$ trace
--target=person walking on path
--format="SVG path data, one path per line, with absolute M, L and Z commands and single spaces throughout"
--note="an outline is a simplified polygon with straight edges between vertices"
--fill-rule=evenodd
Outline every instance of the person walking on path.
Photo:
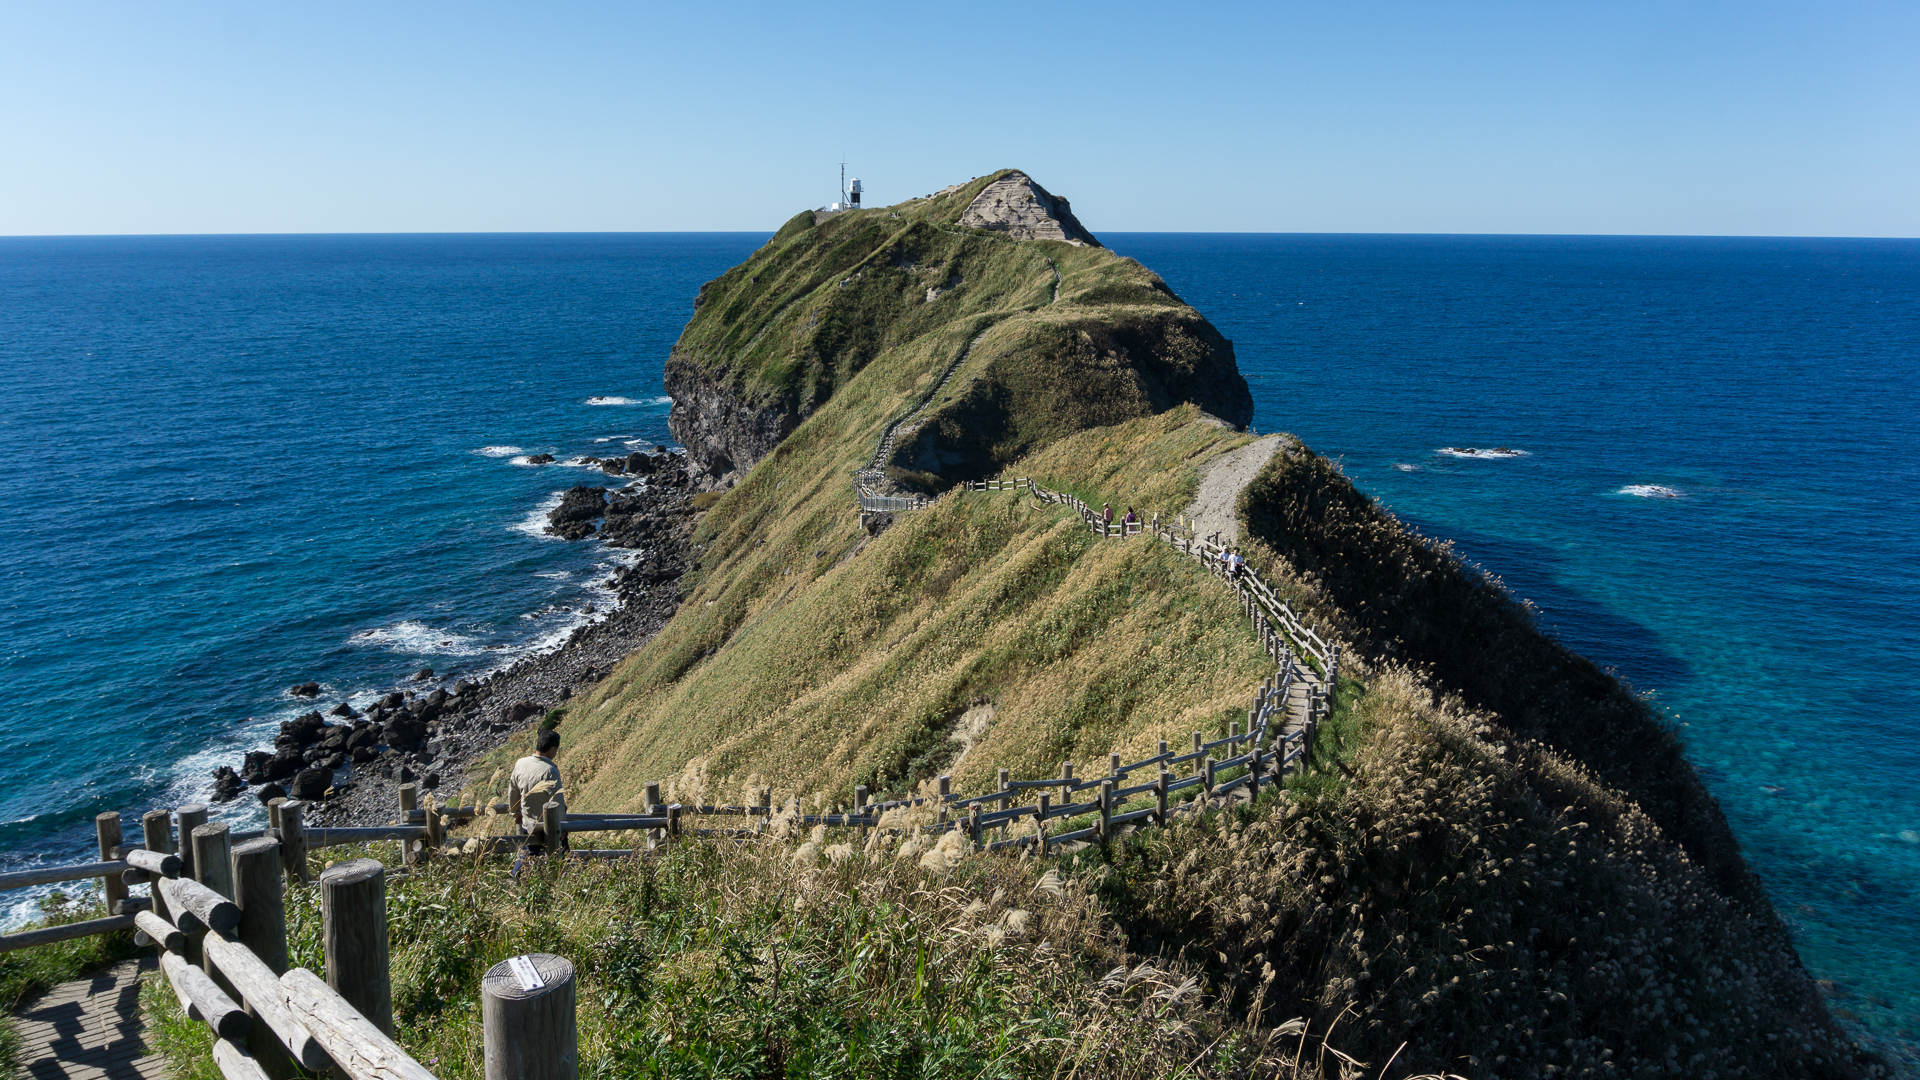
M 1236 549 L 1229 549 L 1226 559 L 1227 576 L 1229 581 L 1237 581 L 1245 564 L 1245 560 Z
M 566 811 L 561 775 L 553 757 L 561 743 L 557 730 L 544 729 L 536 737 L 535 752 L 516 761 L 509 778 L 509 812 L 525 842 L 514 869 L 516 875 L 527 857 L 544 855 L 549 850 L 565 851 L 569 846 L 563 833 L 556 846 L 546 834 L 542 823 L 545 806 L 551 801 L 560 803 L 562 816 Z
M 1102 514 L 1103 530 L 1109 531 L 1113 520 L 1113 512 L 1110 504 L 1103 504 Z

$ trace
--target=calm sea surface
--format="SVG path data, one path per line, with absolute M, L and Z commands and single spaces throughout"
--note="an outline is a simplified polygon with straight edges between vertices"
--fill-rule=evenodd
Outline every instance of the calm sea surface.
M 1233 339 L 1256 400 L 1256 427 L 1294 432 L 1425 533 L 1447 537 L 1542 607 L 1545 626 L 1647 691 L 1671 714 L 1813 969 L 1857 1032 L 1912 1062 L 1920 1050 L 1920 637 L 1920 242 L 1848 240 L 1106 234 L 1107 243 L 1153 268 Z M 598 598 L 606 554 L 538 536 L 539 511 L 582 472 L 520 465 L 527 453 L 577 454 L 667 441 L 661 367 L 699 284 L 747 256 L 766 234 L 0 239 L 0 438 L 12 465 L 0 477 L 0 738 L 0 867 L 84 854 L 94 812 L 181 803 L 204 793 L 209 769 L 269 740 L 278 720 L 312 707 L 284 695 L 290 683 L 319 679 L 324 703 L 386 689 L 418 668 L 477 673 L 562 638 Z M 1445 447 L 1516 448 L 1524 457 L 1458 458 Z M 4 900 L 17 920 L 33 901 L 19 892 Z

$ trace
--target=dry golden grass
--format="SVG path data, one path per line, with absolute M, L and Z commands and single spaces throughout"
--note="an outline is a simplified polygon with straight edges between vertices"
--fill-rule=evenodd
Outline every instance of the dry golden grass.
M 1071 513 L 1004 493 L 951 494 L 869 541 L 855 526 L 842 484 L 766 483 L 759 470 L 705 522 L 701 577 L 676 621 L 604 683 L 569 706 L 562 757 L 575 806 L 630 809 L 648 780 L 668 780 L 675 798 L 731 799 L 765 785 L 784 799 L 844 803 L 855 784 L 902 795 L 949 767 L 960 748 L 951 726 L 972 704 L 992 702 L 994 718 L 957 770 L 956 790 L 985 789 L 1001 766 L 1020 776 L 1056 775 L 1061 760 L 1150 755 L 1159 738 L 1180 742 L 1238 715 L 1270 665 L 1239 617 L 1238 603 L 1190 562 L 1147 538 L 1104 542 L 1084 531 Z M 1191 408 L 1068 437 L 1034 459 L 1026 471 L 1066 487 L 1130 486 L 1170 514 L 1191 498 L 1196 464 L 1244 441 L 1244 436 L 1193 420 Z

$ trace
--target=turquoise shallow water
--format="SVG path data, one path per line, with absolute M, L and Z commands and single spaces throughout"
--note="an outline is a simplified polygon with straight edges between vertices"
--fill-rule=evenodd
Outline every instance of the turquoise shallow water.
M 1909 781 L 1920 765 L 1919 612 L 1920 244 L 1896 241 L 1113 234 L 1106 242 L 1153 267 L 1235 341 L 1263 430 L 1292 430 L 1425 532 L 1450 538 L 1541 606 L 1546 626 L 1655 696 L 1674 718 L 1817 975 L 1834 982 L 1836 1006 L 1863 1035 L 1912 1061 L 1920 1034 L 1920 800 Z M 667 440 L 660 368 L 701 283 L 748 255 L 765 234 L 0 239 L 0 434 L 13 466 L 0 476 L 0 687 L 11 707 L 0 714 L 0 864 L 82 854 L 93 812 L 186 802 L 204 791 L 208 768 L 268 739 L 277 720 L 311 707 L 283 694 L 292 682 L 320 679 L 328 700 L 387 688 L 418 667 L 478 672 L 565 636 L 597 596 L 607 553 L 538 536 L 541 505 L 582 473 L 515 464 L 529 452 L 569 455 Z M 1448 446 L 1519 448 L 1518 458 L 1452 458 Z

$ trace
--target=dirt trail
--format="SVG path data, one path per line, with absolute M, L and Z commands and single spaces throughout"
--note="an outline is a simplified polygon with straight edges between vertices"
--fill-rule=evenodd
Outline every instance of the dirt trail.
M 1215 459 L 1202 467 L 1199 490 L 1195 501 L 1186 511 L 1188 517 L 1195 520 L 1198 536 L 1205 537 L 1218 532 L 1223 542 L 1237 542 L 1239 538 L 1235 506 L 1238 496 L 1278 450 L 1292 441 L 1290 436 L 1276 434 L 1260 438 L 1244 447 Z

